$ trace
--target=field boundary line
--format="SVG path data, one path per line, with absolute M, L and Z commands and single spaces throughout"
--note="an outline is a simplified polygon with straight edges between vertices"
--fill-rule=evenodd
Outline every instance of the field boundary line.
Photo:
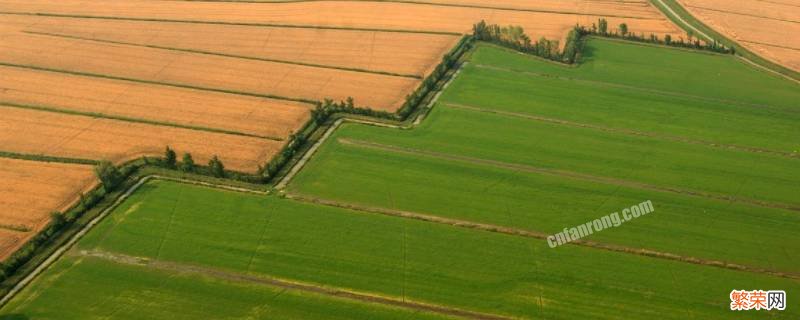
M 51 107 L 28 105 L 19 104 L 0 100 L 0 107 L 6 107 L 55 113 L 112 120 L 127 122 L 138 123 L 156 126 L 163 126 L 198 131 L 202 131 L 221 134 L 235 135 L 268 140 L 279 141 L 285 141 L 282 138 L 252 134 L 236 131 L 201 126 L 187 125 L 172 122 L 152 120 L 141 118 L 111 115 L 102 113 L 78 111 L 74 110 Z
M 501 169 L 518 170 L 524 172 L 564 177 L 571 179 L 618 186 L 629 188 L 675 194 L 735 203 L 800 212 L 800 205 L 764 201 L 748 198 L 739 198 L 726 194 L 720 194 L 656 185 L 640 182 L 587 174 L 571 171 L 504 162 L 495 160 L 485 159 L 403 147 L 352 139 L 340 138 L 336 140 L 341 144 L 402 154 L 421 156 L 437 159 L 461 162 L 470 164 L 487 166 Z
M 127 199 L 143 185 L 151 180 L 159 180 L 170 181 L 194 185 L 198 185 L 218 189 L 260 195 L 268 195 L 270 192 L 249 189 L 221 184 L 217 184 L 201 181 L 156 175 L 149 175 L 139 178 L 137 182 L 118 196 L 109 206 L 104 209 L 64 243 L 55 250 L 29 273 L 14 285 L 0 300 L 0 309 L 4 306 L 17 294 L 54 263 L 77 243 L 84 236 Z
M 21 153 L 5 151 L 0 151 L 0 158 L 4 158 L 22 160 L 40 162 L 48 162 L 69 164 L 82 165 L 95 165 L 101 162 L 99 160 L 78 158 L 61 157 L 57 156 L 52 156 L 41 154 L 33 154 Z
M 482 9 L 506 11 L 527 12 L 552 14 L 563 15 L 570 15 L 600 17 L 623 18 L 629 19 L 644 20 L 658 20 L 655 18 L 636 16 L 618 15 L 589 14 L 572 11 L 564 11 L 541 9 L 521 8 L 503 7 L 453 3 L 440 3 L 424 1 L 404 0 L 360 0 L 357 2 L 392 3 L 446 7 Z M 310 2 L 335 2 L 340 0 L 280 0 L 270 1 L 248 0 L 168 0 L 179 2 L 215 2 L 238 3 L 275 4 L 297 3 Z
M 109 206 L 103 210 L 100 214 L 95 217 L 65 243 L 57 249 L 46 259 L 25 277 L 15 284 L 15 285 L 0 301 L 0 307 L 4 306 L 18 293 L 31 282 L 40 274 L 49 267 L 56 261 L 79 240 L 123 202 L 140 187 L 150 179 L 150 177 L 144 177 L 123 193 Z
M 128 46 L 189 53 L 239 59 L 292 65 L 296 65 L 308 67 L 353 72 L 364 73 L 388 76 L 421 79 L 423 77 L 419 75 L 394 73 L 386 71 L 363 69 L 302 62 L 278 59 L 267 58 L 248 56 L 201 50 L 171 47 L 156 45 L 145 44 L 103 39 L 91 38 L 61 34 L 44 32 L 30 31 L 22 31 L 25 33 L 36 35 L 70 39 Z
M 337 26 L 307 25 L 300 25 L 269 23 L 256 23 L 225 21 L 203 20 L 167 19 L 108 16 L 70 14 L 65 14 L 42 12 L 24 12 L 0 11 L 0 15 L 38 16 L 64 18 L 83 19 L 112 20 L 152 22 L 203 24 L 243 26 L 257 27 L 280 28 L 314 29 L 329 30 L 378 32 L 393 33 L 429 34 L 434 35 L 461 36 L 465 33 L 450 32 L 427 30 L 393 29 L 369 28 L 364 28 Z
M 734 15 L 737 15 L 763 19 L 776 21 L 796 24 L 800 24 L 800 21 L 796 20 L 791 20 L 779 18 L 751 14 L 726 10 L 717 9 L 706 7 L 694 5 L 685 5 L 685 7 L 716 12 Z
M 550 74 L 535 72 L 518 70 L 509 68 L 499 67 L 483 64 L 474 64 L 475 67 L 488 70 L 501 71 L 516 73 L 550 79 L 582 83 L 592 85 L 599 87 L 608 87 L 622 89 L 627 89 L 666 96 L 676 97 L 695 100 L 719 103 L 726 103 L 755 108 L 767 108 L 781 110 L 786 110 L 786 108 L 772 105 L 751 103 L 742 101 L 716 98 L 700 96 L 691 94 L 664 90 L 640 87 L 617 83 L 579 78 Z M 765 67 L 753 63 L 743 57 L 735 56 L 761 68 Z M 793 110 L 792 112 L 798 112 Z
M 410 129 L 416 127 L 423 121 L 427 114 L 437 102 L 441 95 L 451 84 L 461 72 L 468 62 L 463 62 L 450 78 L 436 93 L 426 106 L 427 112 L 421 112 L 411 123 L 406 125 L 398 124 L 392 124 L 376 121 L 368 120 L 357 118 L 344 117 L 335 121 L 333 125 L 328 128 L 320 139 L 309 148 L 309 149 L 281 180 L 276 184 L 275 189 L 282 190 L 286 188 L 290 182 L 299 172 L 317 151 L 325 141 L 327 141 L 336 129 L 340 127 L 342 123 L 347 122 L 388 128 L 403 129 Z
M 188 84 L 170 83 L 141 79 L 94 73 L 89 72 L 75 71 L 30 65 L 15 64 L 3 61 L 0 61 L 0 66 L 56 73 L 78 76 L 98 78 L 139 83 L 172 87 L 201 91 L 206 91 L 220 93 L 246 96 L 278 100 L 292 101 L 315 105 L 317 101 L 303 98 L 295 98 L 269 94 L 264 94 L 223 89 L 203 87 Z
M 727 37 L 693 16 L 689 10 L 683 7 L 679 2 L 675 1 L 675 4 L 684 10 L 690 19 L 694 19 L 697 24 L 713 33 L 719 35 L 722 41 L 717 42 L 735 48 L 737 52 L 735 56 L 758 69 L 771 74 L 791 81 L 800 84 L 800 73 L 781 64 L 766 58 L 753 52 L 748 48 L 738 43 L 738 40 Z M 651 0 L 649 1 L 670 20 L 681 28 L 685 30 L 689 28 L 703 36 L 710 41 L 716 40 L 690 23 L 679 14 L 668 4 L 661 0 Z M 759 63 L 753 60 L 759 60 L 764 63 Z
M 367 293 L 336 287 L 279 278 L 266 275 L 262 276 L 250 275 L 239 272 L 222 270 L 210 267 L 172 262 L 155 259 L 131 256 L 123 254 L 99 250 L 82 250 L 74 254 L 81 256 L 105 260 L 114 263 L 138 266 L 161 271 L 196 274 L 207 276 L 228 281 L 264 285 L 286 289 L 317 294 L 362 302 L 403 308 L 412 310 L 428 312 L 470 319 L 492 320 L 513 319 L 509 317 L 466 310 L 447 306 L 385 296 Z
M 583 128 L 613 133 L 619 133 L 632 136 L 636 136 L 659 139 L 670 141 L 698 145 L 702 145 L 717 148 L 747 152 L 759 154 L 764 153 L 796 159 L 800 157 L 800 153 L 793 153 L 754 147 L 720 143 L 710 141 L 691 139 L 678 136 L 662 135 L 654 133 L 607 127 L 552 118 L 529 114 L 489 109 L 461 104 L 442 102 L 443 106 L 452 108 L 506 116 L 532 120 L 540 122 L 555 124 L 579 128 Z
M 417 220 L 462 228 L 536 239 L 545 240 L 551 235 L 540 232 L 523 229 L 483 223 L 466 220 L 448 218 L 436 215 L 401 210 L 367 206 L 301 195 L 296 193 L 287 193 L 285 197 L 292 200 L 307 203 L 350 210 L 370 214 L 377 214 L 401 218 Z M 746 272 L 764 274 L 772 276 L 793 279 L 800 279 L 800 274 L 791 273 L 716 260 L 711 260 L 648 249 L 630 247 L 580 239 L 569 243 L 573 245 L 616 252 L 674 261 Z

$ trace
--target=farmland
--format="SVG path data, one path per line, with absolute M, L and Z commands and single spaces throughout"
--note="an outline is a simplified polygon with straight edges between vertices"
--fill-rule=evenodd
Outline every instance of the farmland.
M 2 184 L 0 188 L 0 239 L 0 256 L 4 259 L 31 237 L 50 220 L 49 213 L 54 210 L 62 210 L 68 206 L 77 199 L 77 194 L 94 184 L 94 175 L 90 166 L 84 165 L 50 163 L 22 160 L 0 158 L 0 180 Z
M 59 312 L 59 317 L 67 319 L 93 310 L 92 304 L 81 303 L 79 292 L 103 292 L 103 301 L 121 306 L 115 315 L 126 318 L 132 315 L 192 318 L 192 296 L 218 301 L 203 306 L 203 312 L 227 316 L 250 310 L 253 292 L 270 290 L 269 286 L 244 283 L 246 290 L 228 283 L 238 275 L 247 275 L 246 279 L 275 279 L 413 301 L 503 316 L 561 319 L 589 313 L 600 319 L 623 311 L 630 319 L 647 318 L 657 314 L 662 318 L 684 318 L 683 309 L 705 319 L 721 318 L 716 303 L 727 303 L 728 287 L 779 287 L 792 291 L 799 284 L 765 276 L 572 246 L 557 251 L 549 249 L 543 241 L 308 204 L 278 198 L 247 195 L 161 181 L 147 183 L 42 277 L 7 306 L 3 312 L 47 318 L 53 316 L 54 304 L 73 306 Z M 362 305 L 353 310 L 380 311 L 378 304 Z M 226 294 L 204 297 L 212 285 Z M 163 284 L 158 279 L 178 273 Z M 594 313 L 598 307 L 615 312 Z M 157 282 L 162 289 L 150 291 Z M 296 293 L 288 289 L 289 299 Z M 234 301 L 224 297 L 243 297 Z M 240 309 L 225 309 L 245 305 Z
M 93 77 L 89 77 L 12 67 L 0 67 L 0 80 L 4 85 L 4 90 L 0 92 L 0 102 L 9 104 L 75 112 L 112 116 L 229 131 L 245 134 L 282 139 L 308 120 L 310 105 L 302 103 L 268 99 L 170 87 Z M 59 83 L 59 86 L 50 86 L 51 83 Z
M 160 156 L 167 144 L 179 153 L 190 153 L 201 166 L 216 154 L 230 170 L 262 177 L 262 169 L 305 125 L 316 102 L 328 99 L 340 101 L 352 96 L 356 107 L 395 112 L 417 88 L 476 21 L 486 19 L 494 23 L 523 25 L 533 38 L 562 39 L 576 23 L 589 25 L 606 16 L 613 27 L 625 21 L 634 31 L 661 35 L 681 33 L 679 29 L 647 2 L 637 1 L 615 3 L 578 0 L 565 5 L 562 1 L 499 1 L 488 7 L 472 0 L 419 2 L 328 1 L 264 3 L 135 0 L 107 2 L 1 0 L 0 5 L 0 112 L 3 116 L 0 132 L 0 151 L 24 155 L 27 159 L 64 157 L 88 161 L 110 160 L 119 166 L 137 158 Z M 58 209 L 42 209 L 41 214 Z
M 679 0 L 678 2 L 689 12 L 701 21 L 726 36 L 735 40 L 758 54 L 792 69 L 800 72 L 800 49 L 797 45 L 800 39 L 797 35 L 800 30 L 800 21 L 796 18 L 800 16 L 800 7 L 795 3 L 768 1 L 749 2 L 741 1 L 707 0 Z
M 340 125 L 279 196 L 221 190 L 165 180 L 151 180 L 143 185 L 2 309 L 2 313 L 42 318 L 78 318 L 86 314 L 124 318 L 148 317 L 191 318 L 198 312 L 220 317 L 285 318 L 370 317 L 418 318 L 431 317 L 573 319 L 577 317 L 643 319 L 729 319 L 729 293 L 732 288 L 779 289 L 794 297 L 800 288 L 798 262 L 791 253 L 800 250 L 794 231 L 800 226 L 793 186 L 798 182 L 795 151 L 793 84 L 740 63 L 733 57 L 589 38 L 584 65 L 563 67 L 480 43 L 422 123 L 406 130 L 350 123 Z M 656 212 L 571 245 L 551 249 L 543 237 L 646 200 L 653 202 Z M 762 82 L 750 89 L 731 77 L 721 78 L 703 92 L 677 80 L 700 61 L 729 67 L 724 71 Z M 654 52 L 685 65 L 642 82 L 640 56 L 652 56 Z M 796 318 L 798 301 L 789 299 L 786 310 L 766 312 L 772 319 Z M 79 294 L 87 291 L 103 293 L 103 302 L 85 304 Z M 767 127 L 764 132 L 735 130 L 740 126 Z M 266 294 L 283 297 L 259 303 L 256 297 Z M 706 73 L 696 81 L 717 79 L 720 74 Z M 557 96 L 581 96 L 581 100 L 560 101 Z M 739 91 L 735 97 L 718 94 L 732 88 Z M 763 138 L 767 134 L 780 135 L 782 142 Z M 752 96 L 767 91 L 768 97 Z
M 791 38 L 765 34 L 769 30 L 791 30 L 793 7 L 781 12 L 776 1 L 748 13 L 749 5 L 706 0 L 678 0 L 694 15 L 737 42 L 684 42 L 692 25 L 723 39 L 684 11 L 668 13 L 674 2 L 583 0 L 261 1 L 136 0 L 92 2 L 77 0 L 0 0 L 0 267 L 0 318 L 30 319 L 446 319 L 711 319 L 746 318 L 795 319 L 800 313 L 800 257 L 800 199 L 796 196 L 800 178 L 800 84 L 787 80 L 793 67 Z M 731 313 L 732 290 L 786 290 L 786 310 Z M 630 218 L 626 208 L 647 202 L 656 209 Z
M 0 105 L 0 143 L 6 151 L 27 154 L 39 154 L 72 158 L 104 159 L 116 162 L 122 162 L 146 155 L 160 155 L 167 145 L 182 152 L 191 151 L 198 162 L 206 162 L 214 155 L 225 154 L 226 165 L 236 171 L 253 172 L 279 150 L 281 142 L 273 140 L 184 129 L 167 126 L 159 126 L 123 121 L 25 109 Z

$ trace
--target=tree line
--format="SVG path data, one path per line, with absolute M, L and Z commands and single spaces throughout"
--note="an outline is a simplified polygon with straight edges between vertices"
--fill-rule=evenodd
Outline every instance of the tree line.
M 681 37 L 674 39 L 668 34 L 661 39 L 653 33 L 646 37 L 643 33 L 637 34 L 630 31 L 626 23 L 621 23 L 615 30 L 611 30 L 605 18 L 601 18 L 589 28 L 577 25 L 570 30 L 566 38 L 563 51 L 558 49 L 560 44 L 558 40 L 549 40 L 543 37 L 536 41 L 532 41 L 521 26 L 501 26 L 494 24 L 488 24 L 483 20 L 473 25 L 473 36 L 478 40 L 489 42 L 525 53 L 541 57 L 550 60 L 570 64 L 575 63 L 580 59 L 584 37 L 590 35 L 613 38 L 678 47 L 710 51 L 720 53 L 731 54 L 735 53 L 734 49 L 724 46 L 716 41 L 708 42 L 703 42 L 698 39 L 694 38 L 691 31 L 687 33 L 688 38 L 687 42 Z
M 622 23 L 617 26 L 616 31 L 609 28 L 608 22 L 605 18 L 601 18 L 589 28 L 575 26 L 582 29 L 585 34 L 595 35 L 613 38 L 617 38 L 634 41 L 686 48 L 709 51 L 718 53 L 729 54 L 735 54 L 735 48 L 725 46 L 715 40 L 709 42 L 701 40 L 695 36 L 693 31 L 690 30 L 686 32 L 687 38 L 679 37 L 675 39 L 669 34 L 664 35 L 662 39 L 657 35 L 651 33 L 647 36 L 643 33 L 636 34 L 630 31 L 626 23 Z

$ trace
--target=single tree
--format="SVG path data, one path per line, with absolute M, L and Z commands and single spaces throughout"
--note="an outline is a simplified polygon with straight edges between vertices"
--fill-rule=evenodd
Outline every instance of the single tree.
M 606 19 L 604 18 L 602 18 L 598 20 L 598 26 L 600 34 L 604 34 L 603 35 L 607 34 L 608 28 L 608 23 Z
M 628 27 L 626 23 L 621 23 L 619 26 L 619 31 L 622 37 L 625 37 L 628 33 Z
M 664 42 L 668 45 L 670 45 L 672 41 L 671 35 L 667 34 L 664 37 Z
M 177 157 L 175 151 L 168 146 L 166 146 L 164 158 L 164 165 L 169 168 L 174 169 L 176 168 Z
M 121 173 L 118 168 L 108 161 L 101 161 L 95 168 L 95 172 L 98 178 L 101 182 L 106 190 L 112 190 L 122 181 L 123 177 Z
M 182 171 L 187 172 L 193 172 L 195 169 L 195 164 L 193 159 L 190 153 L 184 153 L 182 158 L 182 162 L 180 168 Z
M 218 177 L 224 177 L 225 175 L 225 171 L 224 166 L 220 159 L 219 160 L 218 156 L 214 155 L 208 164 L 211 172 L 213 176 Z

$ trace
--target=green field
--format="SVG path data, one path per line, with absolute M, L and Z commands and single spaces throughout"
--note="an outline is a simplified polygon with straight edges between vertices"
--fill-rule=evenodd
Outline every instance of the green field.
M 55 265 L 5 307 L 4 312 L 39 318 L 67 319 L 90 315 L 95 318 L 194 318 L 201 313 L 212 318 L 419 318 L 429 315 L 321 296 L 278 290 L 267 286 L 233 282 L 219 273 L 268 279 L 275 278 L 500 315 L 532 318 L 569 319 L 587 315 L 599 319 L 625 314 L 627 319 L 663 318 L 685 319 L 687 312 L 701 319 L 725 318 L 729 287 L 784 288 L 790 295 L 800 290 L 800 283 L 754 274 L 574 246 L 551 249 L 540 240 L 315 205 L 277 198 L 242 194 L 158 180 L 145 185 Z M 138 266 L 118 261 L 120 256 L 146 258 L 150 264 Z M 796 312 L 774 313 L 778 318 L 791 318 Z M 156 263 L 170 265 L 166 270 L 151 266 Z M 796 301 L 790 300 L 789 310 L 800 307 Z M 97 296 L 87 302 L 87 291 Z M 195 275 L 185 270 L 204 270 Z
M 800 261 L 790 253 L 800 251 L 800 240 L 792 230 L 800 228 L 797 189 L 800 173 L 795 156 L 716 146 L 696 141 L 710 141 L 778 150 L 800 145 L 800 133 L 790 137 L 786 114 L 800 114 L 800 108 L 782 107 L 787 113 L 751 114 L 763 110 L 752 106 L 712 104 L 710 114 L 704 111 L 714 93 L 703 99 L 637 91 L 541 77 L 494 67 L 557 71 L 587 78 L 620 77 L 640 67 L 635 54 L 648 55 L 655 51 L 670 60 L 724 65 L 765 81 L 763 87 L 754 88 L 752 94 L 786 84 L 743 65 L 732 57 L 703 54 L 591 39 L 589 63 L 575 68 L 562 67 L 490 46 L 479 47 L 469 64 L 444 94 L 428 119 L 416 129 L 403 131 L 360 125 L 344 125 L 289 187 L 289 192 L 347 203 L 403 210 L 542 232 L 553 233 L 646 200 L 652 200 L 659 213 L 612 231 L 593 235 L 591 240 L 794 273 L 800 272 Z M 740 129 L 746 126 L 767 127 L 771 123 L 784 123 L 787 135 L 774 140 L 768 135 Z M 606 65 L 616 60 L 618 68 L 598 71 L 597 64 Z M 675 77 L 684 77 L 684 69 L 669 73 Z M 681 85 L 660 89 L 682 91 Z M 587 91 L 595 98 L 580 101 Z M 789 96 L 800 91 L 781 92 Z M 697 104 L 687 108 L 686 100 Z M 635 81 L 623 78 L 618 82 Z M 657 86 L 658 82 L 643 84 Z
M 581 66 L 565 67 L 481 43 L 471 54 L 470 60 L 420 125 L 409 130 L 345 123 L 333 134 L 280 195 L 255 195 L 158 180 L 145 184 L 0 311 L 11 319 L 144 319 L 148 318 L 303 319 L 418 319 L 447 317 L 453 313 L 422 312 L 416 307 L 389 305 L 391 301 L 512 318 L 547 319 L 797 319 L 800 313 L 800 260 L 795 253 L 800 251 L 800 200 L 797 196 L 800 174 L 799 86 L 751 68 L 732 57 L 591 38 Z M 570 245 L 550 249 L 546 240 L 467 227 L 468 222 L 550 235 L 647 200 L 652 201 L 656 212 L 585 238 L 597 245 Z M 732 290 L 786 290 L 788 298 L 786 311 L 728 311 Z M 461 225 L 380 214 L 390 212 L 460 220 Z M 636 253 L 643 249 L 695 259 L 696 263 L 659 258 Z M 332 290 L 379 298 L 378 302 L 332 294 Z M 709 265 L 720 261 L 742 265 L 746 271 Z M 600 249 L 606 244 L 630 250 L 623 252 Z M 303 285 L 303 289 L 279 285 L 275 282 Z

